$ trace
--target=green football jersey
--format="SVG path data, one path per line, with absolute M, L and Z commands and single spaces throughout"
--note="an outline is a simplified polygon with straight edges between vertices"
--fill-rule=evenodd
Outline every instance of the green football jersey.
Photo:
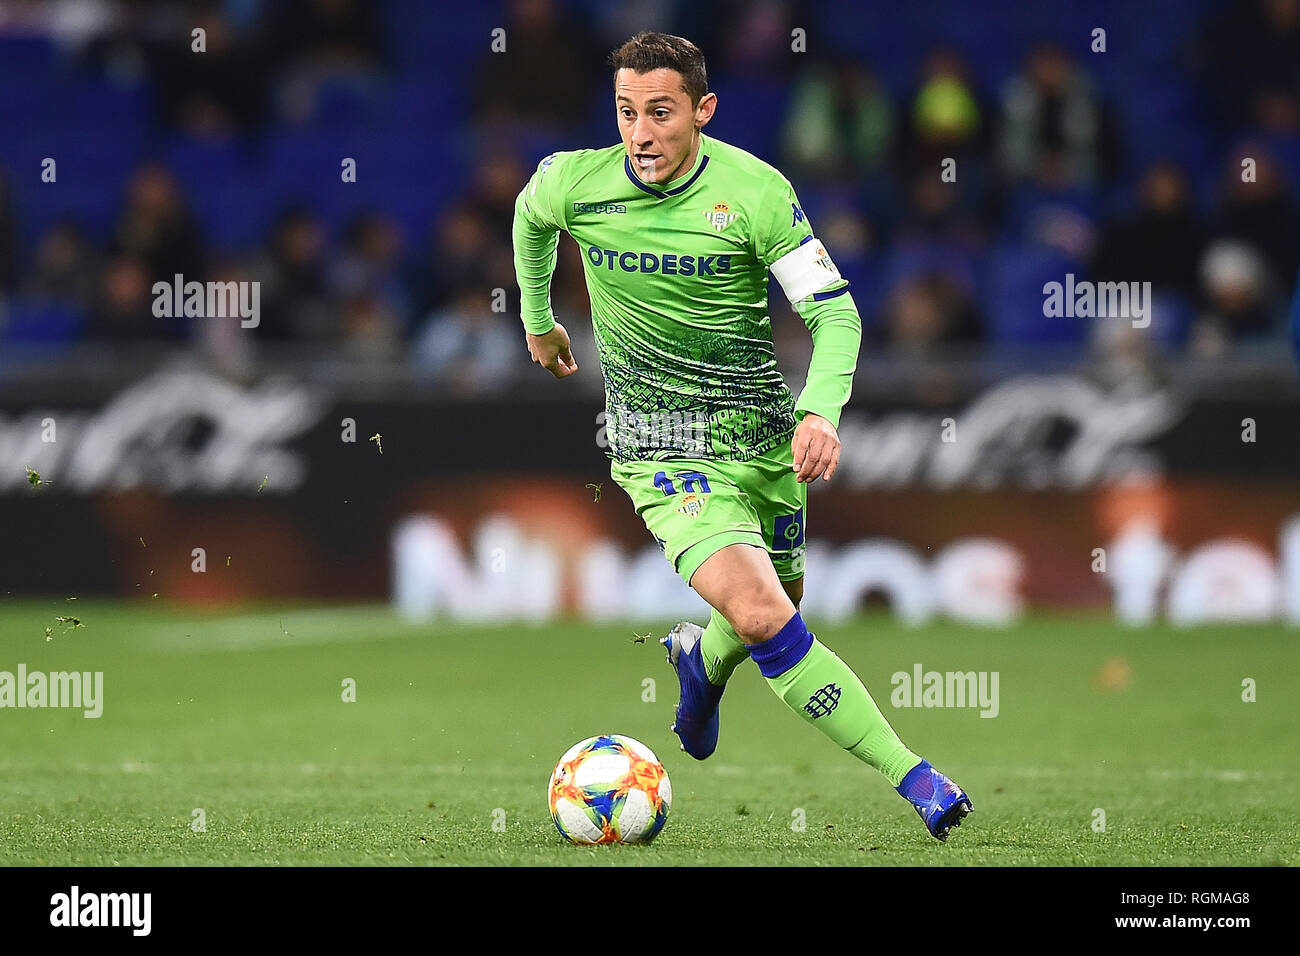
M 815 411 L 837 423 L 856 361 L 860 322 L 853 336 L 846 383 L 843 356 L 820 407 L 797 405 L 778 370 L 768 309 L 768 273 L 772 269 L 798 308 L 842 295 L 847 285 L 816 238 L 791 185 L 775 168 L 740 149 L 704 135 L 693 167 L 669 184 L 649 185 L 635 175 L 622 145 L 555 153 L 544 158 L 517 199 L 514 230 L 516 266 L 522 294 L 522 316 L 526 330 L 540 335 L 553 326 L 548 289 L 560 230 L 568 232 L 581 249 L 606 397 L 605 428 L 611 456 L 622 461 L 682 457 L 746 461 L 791 438 L 799 410 Z

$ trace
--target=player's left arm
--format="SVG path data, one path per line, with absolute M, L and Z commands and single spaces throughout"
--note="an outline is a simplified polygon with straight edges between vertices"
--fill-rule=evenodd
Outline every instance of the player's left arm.
M 847 285 L 802 211 L 792 187 L 783 178 L 769 189 L 762 205 L 765 222 L 757 234 L 758 254 L 778 281 L 790 302 L 809 328 L 814 344 L 806 383 L 796 402 L 797 427 L 791 444 L 798 481 L 830 480 L 838 465 L 841 446 L 837 430 L 842 409 L 849 399 L 861 341 L 861 319 Z

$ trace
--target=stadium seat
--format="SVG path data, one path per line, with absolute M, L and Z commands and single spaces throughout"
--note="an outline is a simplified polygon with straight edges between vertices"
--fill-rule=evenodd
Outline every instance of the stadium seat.
M 18 299 L 10 304 L 5 321 L 0 324 L 0 332 L 6 344 L 17 345 L 49 346 L 67 344 L 76 340 L 85 328 L 87 317 L 83 311 L 71 305 Z
M 1082 344 L 1086 339 L 1089 320 L 1083 318 L 1044 316 L 1044 284 L 1051 282 L 1064 282 L 1067 274 L 1072 272 L 1078 280 L 1085 278 L 1077 262 L 1057 252 L 1040 247 L 1009 244 L 998 247 L 991 262 L 989 295 L 985 311 L 993 342 L 1024 344 Z

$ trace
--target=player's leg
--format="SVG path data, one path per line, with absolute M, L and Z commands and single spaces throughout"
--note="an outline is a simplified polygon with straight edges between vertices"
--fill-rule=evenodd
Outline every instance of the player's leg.
M 690 585 L 730 622 L 774 692 L 796 713 L 860 759 L 879 770 L 896 786 L 921 759 L 902 744 L 866 689 L 847 664 L 811 634 L 786 591 L 766 551 L 737 543 L 718 550 L 696 570 Z
M 610 475 L 628 494 L 647 527 L 679 574 L 688 581 L 695 568 L 712 552 L 731 543 L 746 542 L 761 549 L 757 517 L 744 494 L 725 472 L 716 469 L 717 462 L 690 460 L 614 463 Z M 706 626 L 681 621 L 662 641 L 682 686 L 672 729 L 678 734 L 684 751 L 701 760 L 713 754 L 719 734 L 718 706 L 727 680 L 737 665 L 750 657 L 745 646 L 724 617 L 714 609 Z
M 744 484 L 745 499 L 756 519 L 761 541 L 766 548 L 788 597 L 796 610 L 801 600 L 804 557 L 803 517 L 806 500 L 806 485 L 788 481 L 790 476 L 778 450 L 772 458 L 762 457 L 752 464 L 717 465 L 737 485 Z M 709 680 L 716 684 L 725 684 L 738 665 L 749 658 L 748 649 L 729 622 L 716 608 L 712 608 L 710 622 L 700 635 L 701 653 Z M 678 569 L 684 580 L 690 582 L 696 567 L 719 547 L 714 542 L 706 540 L 683 554 Z M 772 494 L 775 484 L 781 484 L 780 493 Z
M 882 773 L 916 809 L 932 834 L 941 840 L 971 809 L 969 798 L 956 785 L 903 745 L 863 684 L 847 664 L 809 632 L 766 552 L 750 545 L 733 544 L 720 549 L 702 563 L 690 582 L 694 588 L 730 622 L 771 688 L 786 705 L 850 753 Z
M 916 807 L 934 835 L 943 837 L 958 800 L 969 810 L 966 796 L 902 745 L 865 689 L 847 665 L 809 634 L 796 610 L 794 596 L 802 597 L 804 486 L 794 481 L 786 444 L 783 456 L 744 465 L 716 462 L 642 462 L 614 465 L 610 473 L 636 504 L 637 510 L 677 571 L 715 609 L 708 628 L 683 622 L 664 639 L 682 688 L 673 726 L 685 751 L 702 760 L 715 750 L 719 729 L 718 707 L 727 678 L 744 656 L 752 656 L 782 701 L 864 761 L 881 770 Z M 782 650 L 781 640 L 794 637 L 796 646 Z
M 803 592 L 803 577 L 801 576 L 791 580 L 782 580 L 781 583 L 787 595 L 798 611 L 802 600 Z
M 729 622 L 714 608 L 710 608 L 710 621 L 702 630 L 700 636 L 701 654 L 709 682 L 720 686 L 725 685 L 739 665 L 749 659 L 748 649 Z
M 903 745 L 860 680 L 834 653 L 810 635 L 810 665 L 801 663 L 768 682 L 789 706 L 857 757 L 883 773 L 900 794 L 909 799 L 933 834 L 941 840 L 970 808 L 969 798 L 954 784 Z M 761 523 L 762 537 L 783 590 L 796 611 L 802 599 L 805 564 L 805 517 L 807 513 L 807 485 L 795 481 L 788 444 L 750 463 L 754 480 L 737 482 L 747 491 Z M 796 615 L 803 631 L 802 615 Z
M 711 607 L 710 620 L 698 635 L 704 667 L 710 683 L 724 686 L 740 664 L 750 659 L 747 647 L 727 620 L 717 609 Z M 790 580 L 782 580 L 781 584 L 796 611 L 803 595 L 803 576 Z M 684 621 L 683 629 L 699 627 Z

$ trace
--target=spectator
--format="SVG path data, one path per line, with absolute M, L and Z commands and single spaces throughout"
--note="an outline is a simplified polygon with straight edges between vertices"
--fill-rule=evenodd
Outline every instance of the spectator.
M 1143 174 L 1138 193 L 1138 208 L 1134 213 L 1107 225 L 1103 230 L 1092 266 L 1092 273 L 1097 280 L 1128 281 L 1134 280 L 1151 281 L 1156 292 L 1174 292 L 1191 299 L 1197 292 L 1197 270 L 1206 239 L 1206 230 L 1193 205 L 1186 176 L 1181 167 L 1169 160 L 1152 164 Z
M 138 168 L 129 185 L 125 206 L 114 231 L 114 251 L 138 262 L 147 272 L 152 281 L 172 281 L 175 274 L 183 274 L 185 281 L 203 280 L 203 251 L 200 235 L 172 174 L 162 166 L 151 163 Z
M 1116 165 L 1111 121 L 1087 79 L 1064 50 L 1054 44 L 1046 43 L 1034 46 L 1021 73 L 1010 80 L 1003 93 L 999 151 L 1003 175 L 1012 182 L 1031 181 L 1046 186 L 1090 186 L 1109 179 Z
M 262 325 L 273 317 L 266 301 L 259 296 L 257 317 L 259 325 L 247 328 L 243 326 L 244 317 L 240 312 L 242 301 L 233 302 L 228 299 L 218 308 L 224 315 L 215 312 L 191 319 L 190 337 L 198 349 L 202 350 L 216 367 L 227 374 L 238 377 L 248 376 L 251 372 L 252 337 L 258 335 Z M 235 283 L 235 288 L 254 280 L 254 275 L 244 265 L 234 259 L 223 259 L 212 267 L 211 281 L 215 283 Z
M 71 305 L 86 311 L 91 306 L 96 288 L 95 278 L 98 272 L 98 255 L 80 227 L 71 221 L 64 221 L 57 224 L 45 233 L 36 247 L 30 277 L 23 292 L 27 297 L 41 301 Z
M 1300 257 L 1300 211 L 1291 197 L 1276 160 L 1258 144 L 1244 144 L 1233 152 L 1226 172 L 1227 188 L 1217 216 L 1216 233 L 1223 237 L 1239 239 L 1251 244 L 1265 256 L 1270 280 L 1281 289 L 1290 289 Z M 1244 181 L 1239 156 L 1255 158 L 1255 181 Z
M 477 94 L 474 115 L 479 123 L 510 128 L 520 123 L 546 128 L 569 129 L 583 122 L 598 91 L 608 98 L 608 88 L 596 84 L 595 66 L 601 59 L 584 24 L 569 18 L 553 0 L 512 0 L 507 20 L 506 49 L 500 53 L 489 52 L 479 66 L 475 87 Z
M 156 86 L 160 109 L 165 123 L 173 128 L 184 130 L 197 138 L 220 140 L 259 126 L 264 118 L 268 81 L 265 68 L 268 58 L 255 40 L 237 36 L 234 27 L 219 6 L 208 6 L 199 11 L 192 26 L 205 30 L 205 52 L 193 53 L 189 44 L 180 45 L 173 40 L 154 46 Z
M 366 303 L 363 310 L 368 315 L 375 310 L 382 312 L 386 323 L 391 319 L 403 330 L 409 320 L 409 298 L 401 276 L 401 236 L 398 227 L 386 215 L 368 211 L 356 217 L 347 228 L 344 250 L 331 269 L 330 286 L 341 297 Z
M 377 69 L 384 63 L 378 10 L 375 5 L 357 0 L 287 0 L 280 7 L 271 27 L 275 57 L 285 63 L 289 70 L 300 69 L 327 72 L 367 71 Z
M 253 269 L 261 281 L 263 318 L 257 331 L 261 338 L 272 340 L 321 341 L 338 336 L 338 326 L 326 284 L 325 241 L 323 226 L 305 206 L 293 206 L 282 213 L 273 229 L 269 249 Z
M 689 33 L 706 53 L 714 70 L 749 80 L 784 80 L 793 58 L 789 55 L 792 30 L 800 21 L 788 0 L 722 0 L 711 20 L 714 29 L 703 34 Z
M 983 323 L 974 301 L 953 280 L 941 275 L 926 275 L 907 280 L 896 287 L 885 306 L 881 330 L 885 345 L 899 353 L 918 355 L 931 354 L 949 346 L 969 346 L 980 342 L 984 338 Z
M 924 60 L 920 85 L 910 100 L 904 114 L 902 163 L 905 169 L 938 169 L 940 161 L 947 158 L 957 159 L 960 168 L 964 160 L 979 161 L 985 137 L 984 112 L 969 79 L 966 65 L 958 53 L 948 48 L 937 48 L 929 53 Z
M 993 220 L 983 221 L 1000 208 L 989 186 L 987 111 L 969 77 L 967 64 L 955 50 L 939 46 L 928 53 L 922 64 L 920 81 L 915 91 L 905 99 L 900 121 L 898 145 L 893 157 L 894 172 L 905 171 L 908 178 L 923 175 L 943 176 L 944 186 L 960 191 L 960 205 L 978 216 L 986 227 Z
M 429 249 L 427 261 L 420 263 L 409 284 L 414 289 L 420 314 L 426 314 L 446 303 L 459 285 L 464 284 L 468 275 L 484 281 L 480 284 L 491 285 L 479 274 L 494 248 L 499 248 L 504 241 L 499 233 L 493 234 L 484 215 L 473 204 L 463 203 L 452 208 L 439 222 Z
M 146 262 L 128 255 L 116 255 L 108 261 L 99 278 L 99 288 L 91 318 L 89 337 L 104 343 L 126 344 L 184 338 L 186 330 L 185 317 L 159 318 L 153 312 L 152 280 Z
M 1227 11 L 1204 30 L 1196 46 L 1194 71 L 1199 74 L 1204 93 L 1222 130 L 1233 131 L 1255 127 L 1271 133 L 1294 134 L 1300 131 L 1300 0 L 1249 0 L 1227 5 Z
M 1152 338 L 1147 329 L 1135 328 L 1130 318 L 1123 316 L 1109 316 L 1095 319 L 1090 326 L 1091 354 L 1082 370 L 1083 376 L 1114 396 L 1142 396 L 1158 390 L 1168 383 L 1168 371 L 1160 357 L 1152 348 Z
M 465 200 L 452 208 L 440 223 L 430 253 L 430 259 L 411 285 L 421 297 L 424 312 L 443 306 L 456 291 L 467 283 L 490 289 L 514 290 L 516 286 L 513 264 L 512 231 L 515 199 L 528 174 L 511 152 L 504 150 L 489 157 L 478 170 Z
M 489 289 L 466 284 L 455 295 L 448 306 L 430 315 L 414 343 L 415 360 L 420 367 L 441 385 L 462 396 L 483 395 L 500 390 L 514 373 L 521 369 L 526 352 L 522 335 L 511 318 L 491 310 L 492 296 Z
M 391 304 L 369 291 L 358 291 L 345 298 L 342 317 L 344 350 L 359 359 L 393 359 L 398 357 L 404 329 L 403 318 L 392 309 Z
M 964 189 L 960 182 L 944 183 L 935 168 L 919 172 L 912 180 L 908 194 L 908 204 L 899 223 L 897 237 L 902 242 L 950 243 L 974 249 L 984 238 L 978 219 L 963 204 Z
M 332 87 L 362 100 L 374 99 L 386 64 L 377 5 L 359 0 L 289 0 L 269 22 L 271 61 L 281 65 L 277 92 L 281 114 L 300 123 L 316 115 L 322 89 Z
M 893 103 L 871 72 L 851 56 L 838 56 L 808 70 L 796 82 L 782 133 L 783 151 L 790 174 L 820 180 L 856 182 L 861 176 L 878 171 L 886 160 L 893 141 L 895 116 Z
M 973 289 L 979 270 L 979 261 L 984 237 L 979 223 L 974 215 L 961 207 L 961 186 L 957 183 L 943 183 L 932 169 L 916 174 L 908 193 L 908 205 L 897 228 L 884 262 L 884 283 L 886 288 L 896 288 L 900 282 L 918 280 L 927 276 L 945 276 L 960 288 Z
M 507 147 L 490 150 L 477 167 L 468 191 L 469 195 L 468 202 L 484 220 L 492 236 L 504 237 L 507 244 L 512 231 L 515 201 L 522 184 L 527 181 L 533 170 L 524 167 L 514 152 Z
M 1266 339 L 1278 329 L 1276 292 L 1269 278 L 1266 261 L 1258 250 L 1244 243 L 1233 241 L 1219 241 L 1208 248 L 1200 266 L 1206 307 L 1192 329 L 1191 350 L 1202 357 L 1217 357 L 1229 351 L 1234 343 L 1242 340 Z

